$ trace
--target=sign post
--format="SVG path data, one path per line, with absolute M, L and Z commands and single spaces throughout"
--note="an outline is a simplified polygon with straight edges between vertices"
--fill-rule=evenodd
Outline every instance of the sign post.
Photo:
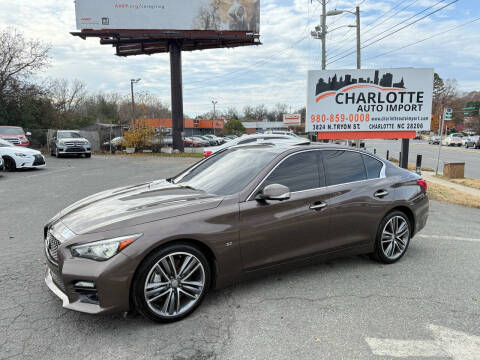
M 440 139 L 439 143 L 437 160 L 436 171 L 436 175 L 438 175 L 440 157 L 443 139 L 443 134 L 444 122 L 447 121 L 451 121 L 453 117 L 453 111 L 451 108 L 447 108 L 445 109 L 444 110 L 441 125 L 440 135 Z

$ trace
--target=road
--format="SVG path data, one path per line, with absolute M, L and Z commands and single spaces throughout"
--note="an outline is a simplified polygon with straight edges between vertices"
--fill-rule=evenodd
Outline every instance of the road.
M 465 162 L 465 176 L 471 178 L 480 178 L 480 149 L 450 147 L 442 146 L 439 171 L 443 173 L 443 162 Z M 430 168 L 435 169 L 437 163 L 438 145 L 429 145 L 428 142 L 417 140 L 411 140 L 410 144 L 409 163 L 415 163 L 418 154 L 423 155 L 423 161 L 422 165 Z M 375 148 L 379 156 L 386 157 L 387 150 L 390 150 L 390 156 L 398 159 L 401 148 L 401 141 L 387 140 L 366 140 L 366 149 L 372 152 Z
M 425 354 L 434 359 L 474 359 L 480 352 L 480 267 L 480 211 L 432 202 L 429 225 L 414 239 L 405 258 L 395 265 L 388 266 L 373 262 L 366 257 L 349 257 L 260 278 L 209 294 L 200 308 L 184 321 L 167 325 L 154 324 L 137 315 L 90 316 L 62 309 L 60 300 L 50 293 L 43 281 L 45 263 L 43 255 L 42 226 L 48 219 L 65 206 L 89 194 L 109 188 L 173 175 L 194 161 L 190 159 L 99 157 L 88 159 L 48 159 L 48 169 L 10 173 L 0 178 L 0 239 L 2 246 L 0 260 L 0 359 L 173 359 L 389 359 L 409 356 L 416 359 Z

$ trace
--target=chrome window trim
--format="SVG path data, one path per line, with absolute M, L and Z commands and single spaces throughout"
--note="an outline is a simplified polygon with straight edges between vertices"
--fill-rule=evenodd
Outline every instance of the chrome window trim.
M 375 180 L 382 179 L 386 178 L 386 165 L 384 161 L 373 156 L 360 150 L 352 149 L 308 149 L 306 150 L 298 151 L 290 154 L 284 158 L 273 168 L 269 172 L 259 183 L 250 194 L 245 201 L 246 202 L 251 201 L 253 196 L 258 190 L 265 181 L 277 167 L 281 165 L 285 160 L 294 155 L 305 152 L 318 151 L 347 151 L 359 153 L 359 154 L 369 156 L 374 159 L 381 162 L 383 166 L 380 173 L 380 177 L 350 182 L 332 185 L 328 185 L 321 187 L 303 190 L 299 191 L 291 192 L 291 194 L 294 194 L 321 189 L 335 187 L 351 184 L 369 181 Z M 368 175 L 366 168 L 364 163 L 365 173 Z M 363 163 L 363 157 L 362 160 Z

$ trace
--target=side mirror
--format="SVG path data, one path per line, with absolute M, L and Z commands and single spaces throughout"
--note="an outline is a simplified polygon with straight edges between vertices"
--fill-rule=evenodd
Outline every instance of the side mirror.
M 283 185 L 279 184 L 271 184 L 266 186 L 263 190 L 257 197 L 257 199 L 262 200 L 267 200 L 282 201 L 290 199 L 291 194 L 290 193 L 290 189 L 287 187 Z
M 26 132 L 26 135 L 27 137 L 32 135 L 31 132 Z

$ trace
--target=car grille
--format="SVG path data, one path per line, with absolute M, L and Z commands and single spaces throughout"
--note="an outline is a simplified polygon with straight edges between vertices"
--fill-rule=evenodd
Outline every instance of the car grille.
M 45 163 L 45 161 L 42 155 L 34 155 L 34 161 L 32 166 L 37 166 L 44 165 Z
M 18 145 L 16 144 L 21 144 L 21 143 L 20 139 L 16 138 L 6 138 L 3 140 L 5 140 L 13 144 Z
M 66 288 L 62 278 L 57 274 L 53 271 L 50 271 L 52 278 L 53 282 L 64 292 L 66 292 Z
M 64 144 L 68 147 L 79 147 L 84 145 L 84 143 L 82 142 L 67 142 Z
M 56 263 L 58 262 L 58 247 L 59 247 L 61 243 L 49 232 L 45 241 L 45 248 L 47 255 L 52 262 Z

